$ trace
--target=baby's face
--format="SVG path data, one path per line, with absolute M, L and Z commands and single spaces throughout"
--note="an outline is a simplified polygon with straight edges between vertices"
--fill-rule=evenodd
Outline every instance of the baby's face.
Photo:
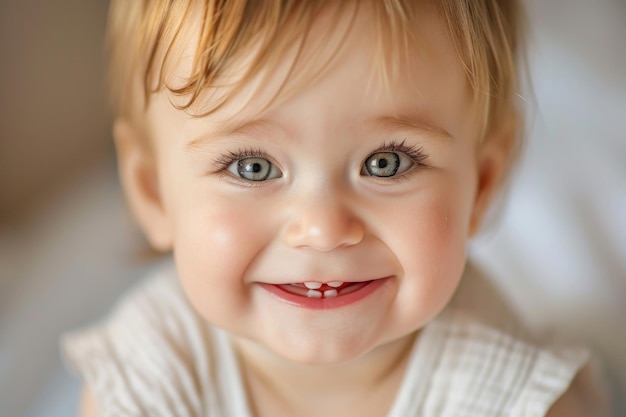
M 156 95 L 147 116 L 157 155 L 158 181 L 163 233 L 170 239 L 183 288 L 192 304 L 203 318 L 236 336 L 252 340 L 285 358 L 302 363 L 335 363 L 361 356 L 385 344 L 407 337 L 440 313 L 455 291 L 464 267 L 469 229 L 479 216 L 474 206 L 481 193 L 477 114 L 473 106 L 471 92 L 453 46 L 440 23 L 425 14 L 420 39 L 388 87 L 373 72 L 374 39 L 367 19 L 358 19 L 336 62 L 320 77 L 259 116 L 260 99 L 230 113 L 227 123 L 223 113 L 195 119 L 173 107 L 166 93 Z

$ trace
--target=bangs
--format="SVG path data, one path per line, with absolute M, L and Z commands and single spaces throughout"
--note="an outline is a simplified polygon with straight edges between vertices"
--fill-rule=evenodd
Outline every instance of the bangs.
M 268 86 L 270 78 L 280 74 L 282 81 L 266 104 L 266 108 L 296 92 L 323 75 L 342 48 L 364 1 L 303 1 L 281 2 L 275 1 L 253 2 L 238 0 L 224 2 L 217 14 L 212 1 L 200 5 L 189 2 L 176 11 L 172 10 L 157 27 L 149 48 L 141 47 L 149 52 L 142 78 L 144 105 L 148 105 L 151 95 L 165 89 L 177 97 L 175 106 L 196 116 L 204 116 L 219 111 L 254 81 L 257 90 Z M 374 76 L 379 76 L 387 83 L 395 71 L 398 54 L 406 49 L 409 26 L 405 11 L 399 2 L 380 3 L 373 1 L 375 24 L 372 28 L 377 35 Z M 189 64 L 183 79 L 171 77 L 185 59 Z M 320 21 L 326 30 L 322 32 L 315 30 Z M 188 51 L 188 45 L 197 45 L 194 51 Z
M 526 31 L 525 22 L 520 4 L 514 0 L 490 0 L 463 2 L 456 0 L 432 1 L 439 4 L 437 9 L 446 23 L 469 82 L 474 91 L 475 99 L 482 116 L 483 135 L 515 107 L 514 98 L 519 92 L 519 64 L 526 65 L 524 39 L 523 35 Z
M 428 9 L 435 11 L 447 27 L 483 118 L 484 130 L 509 107 L 517 90 L 518 12 L 515 1 L 489 0 L 470 2 L 455 0 L 357 0 L 349 1 L 311 0 L 304 1 L 292 0 L 164 0 L 138 1 L 114 0 L 111 9 L 109 35 L 110 66 L 112 99 L 116 114 L 128 117 L 142 108 L 146 109 L 153 94 L 166 89 L 173 95 L 176 107 L 196 116 L 204 116 L 220 110 L 254 80 L 257 91 L 278 73 L 283 78 L 265 107 L 274 104 L 321 76 L 341 49 L 358 13 L 367 6 L 373 17 L 372 30 L 375 36 L 374 76 L 381 78 L 384 85 L 389 85 L 417 35 L 416 14 Z M 315 30 L 315 24 L 324 20 L 324 33 Z M 185 62 L 184 77 L 174 73 Z

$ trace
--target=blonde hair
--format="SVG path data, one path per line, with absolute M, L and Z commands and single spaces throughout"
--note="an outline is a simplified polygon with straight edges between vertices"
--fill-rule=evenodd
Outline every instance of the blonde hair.
M 380 51 L 398 50 L 397 40 L 404 40 L 403 48 L 409 47 L 407 40 L 412 29 L 416 6 L 427 6 L 436 11 L 447 26 L 470 84 L 481 107 L 482 123 L 485 131 L 506 112 L 512 108 L 519 81 L 519 57 L 522 50 L 522 19 L 518 0 L 355 0 L 351 1 L 305 0 L 111 0 L 107 41 L 109 64 L 111 102 L 115 116 L 132 119 L 134 113 L 147 106 L 153 93 L 166 89 L 186 100 L 178 107 L 187 110 L 207 91 L 220 85 L 236 63 L 254 48 L 254 58 L 233 86 L 230 94 L 214 99 L 206 114 L 217 110 L 227 103 L 234 94 L 263 69 L 276 67 L 287 49 L 299 44 L 301 48 L 313 23 L 323 10 L 331 5 L 340 8 L 367 3 L 373 5 Z M 180 57 L 176 55 L 190 35 L 194 17 L 201 16 L 196 48 L 189 76 L 182 85 L 173 87 L 167 83 L 168 70 Z

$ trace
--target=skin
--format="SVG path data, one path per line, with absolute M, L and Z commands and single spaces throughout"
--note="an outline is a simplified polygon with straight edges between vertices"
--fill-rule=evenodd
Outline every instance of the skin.
M 475 205 L 490 188 L 487 180 L 479 190 L 480 164 L 491 167 L 478 150 L 477 112 L 472 105 L 472 95 L 454 48 L 437 25 L 423 42 L 424 54 L 415 53 L 389 89 L 372 74 L 373 40 L 365 14 L 357 21 L 338 58 L 320 79 L 303 87 L 259 116 L 259 110 L 281 79 L 272 80 L 249 105 L 238 99 L 221 114 L 196 119 L 174 108 L 166 91 L 155 96 L 146 116 L 150 139 L 156 150 L 154 179 L 158 218 L 145 226 L 165 249 L 172 248 L 184 290 L 199 313 L 212 323 L 287 360 L 304 364 L 334 364 L 359 358 L 388 343 L 406 339 L 440 312 L 455 290 L 464 267 L 466 242 L 477 216 Z M 340 310 L 312 311 L 277 302 L 259 283 L 282 284 L 310 281 L 361 281 L 391 277 L 374 296 Z M 391 178 L 381 178 L 363 175 L 363 163 L 370 155 L 393 140 L 422 153 L 423 161 L 412 163 L 403 151 L 397 154 L 411 168 Z M 215 162 L 246 149 L 260 149 L 280 173 L 276 178 L 260 182 L 244 181 Z M 426 18 L 422 27 L 433 26 Z M 217 128 L 234 132 L 216 133 Z
M 251 403 L 256 415 L 385 415 L 400 384 L 409 350 L 419 331 L 445 307 L 457 287 L 466 261 L 466 242 L 478 228 L 485 211 L 508 166 L 509 153 L 515 136 L 515 115 L 503 120 L 485 138 L 479 137 L 478 112 L 457 54 L 438 19 L 425 12 L 415 26 L 422 28 L 418 47 L 412 48 L 389 87 L 372 73 L 374 54 L 368 11 L 361 11 L 338 56 L 320 77 L 264 111 L 260 111 L 282 80 L 283 68 L 258 91 L 261 77 L 220 113 L 196 119 L 175 108 L 167 92 L 154 94 L 142 128 L 125 120 L 117 120 L 114 131 L 119 154 L 122 183 L 137 218 L 155 248 L 173 251 L 183 289 L 196 311 L 210 323 L 228 330 L 242 362 Z M 368 298 L 339 309 L 313 311 L 284 303 L 265 290 L 261 284 L 370 280 L 387 278 L 383 286 Z M 241 150 L 259 149 L 274 168 L 272 178 L 258 183 L 238 178 L 236 170 L 216 163 Z M 400 173 L 390 178 L 371 177 L 363 167 L 364 160 L 393 140 L 411 149 L 396 152 L 402 163 Z M 96 415 L 92 397 L 86 393 L 82 415 Z M 188 70 L 183 59 L 171 79 L 180 79 Z M 327 30 L 322 19 L 313 32 Z M 409 154 L 419 152 L 419 157 L 412 161 Z

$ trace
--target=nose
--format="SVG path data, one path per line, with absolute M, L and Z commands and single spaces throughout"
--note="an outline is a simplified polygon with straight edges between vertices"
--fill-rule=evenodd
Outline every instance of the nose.
M 291 213 L 291 217 L 283 229 L 283 239 L 287 245 L 297 248 L 308 248 L 320 251 L 329 251 L 346 246 L 355 245 L 363 240 L 365 232 L 364 224 L 347 206 L 341 198 L 333 194 L 321 193 L 314 197 L 298 203 L 296 208 Z

